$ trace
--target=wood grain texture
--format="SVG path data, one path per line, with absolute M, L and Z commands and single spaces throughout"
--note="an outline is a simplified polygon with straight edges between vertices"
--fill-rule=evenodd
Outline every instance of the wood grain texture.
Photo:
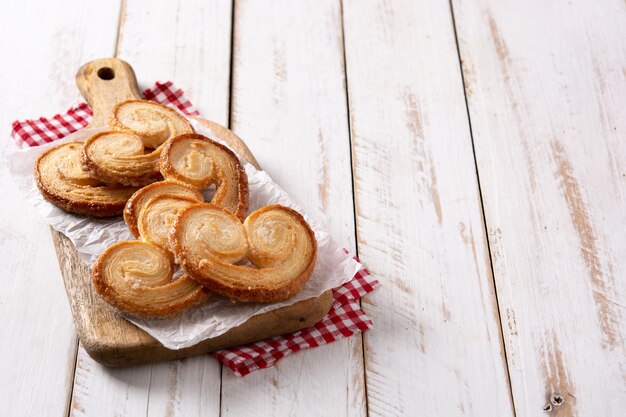
M 132 67 L 125 61 L 113 58 L 101 58 L 86 63 L 77 70 L 75 78 L 77 87 L 81 93 L 82 97 L 86 99 L 93 113 L 93 117 L 87 128 L 108 126 L 116 104 L 128 100 L 142 99 L 137 83 L 136 76 Z
M 205 356 L 200 356 L 158 364 L 116 369 L 103 367 L 94 362 L 81 347 L 78 355 L 74 393 L 70 415 L 75 416 L 111 415 L 130 416 L 140 415 L 157 416 L 203 416 L 210 417 L 219 415 L 219 398 L 220 382 L 219 373 L 215 376 L 216 363 Z
M 497 309 L 464 98 L 462 82 L 449 6 L 446 2 L 376 1 L 365 3 L 347 0 L 343 4 L 357 227 L 359 254 L 374 275 L 383 280 L 383 289 L 365 298 L 363 304 L 375 323 L 374 329 L 365 335 L 365 360 L 369 414 L 373 416 L 492 415 L 513 415 Z
M 354 223 L 351 186 L 350 155 L 343 59 L 340 5 L 338 1 L 235 1 L 234 22 L 234 41 L 231 127 L 247 141 L 260 162 L 280 185 L 313 216 L 324 220 L 336 240 L 354 251 Z M 294 355 L 283 360 L 274 368 L 252 374 L 241 380 L 224 370 L 222 386 L 222 416 L 260 415 L 321 416 L 365 416 L 364 383 L 360 337 L 354 337 Z
M 37 416 L 66 415 L 72 386 L 77 343 L 72 321 L 48 227 L 19 191 L 2 163 L 0 174 L 0 192 L 2 199 L 0 206 L 0 321 L 3 327 L 0 349 L 0 415 L 22 415 Z M 8 140 L 12 120 L 55 114 L 76 103 L 78 94 L 71 75 L 83 61 L 113 52 L 119 5 L 115 2 L 97 4 L 70 0 L 56 2 L 36 1 L 26 3 L 0 2 L 0 31 L 4 40 L 0 45 L 0 53 L 4 57 L 0 80 L 4 97 L 0 104 L 0 123 L 3 135 L 3 152 Z
M 165 81 L 169 80 L 185 90 L 185 94 L 204 117 L 226 126 L 228 125 L 229 111 L 232 1 L 219 0 L 211 1 L 196 0 L 186 1 L 167 1 L 135 0 L 125 2 L 121 15 L 117 56 L 131 63 L 140 77 L 139 82 L 142 88 L 151 86 L 155 80 Z
M 626 94 L 626 7 L 622 1 L 582 2 L 504 2 L 486 1 L 472 2 L 453 1 L 484 203 L 517 415 L 540 416 L 546 407 L 551 415 L 622 415 L 626 407 L 626 283 L 626 248 L 623 231 L 626 220 L 626 159 L 624 101 Z M 562 405 L 550 404 L 555 395 L 562 398 Z

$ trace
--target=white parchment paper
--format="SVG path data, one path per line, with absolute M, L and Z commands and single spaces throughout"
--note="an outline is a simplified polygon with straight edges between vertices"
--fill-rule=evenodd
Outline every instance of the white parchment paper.
M 216 337 L 243 323 L 253 316 L 317 296 L 350 280 L 360 268 L 360 264 L 347 255 L 340 246 L 336 244 L 323 226 L 309 217 L 264 171 L 259 171 L 240 157 L 245 167 L 249 182 L 250 198 L 250 211 L 271 204 L 281 204 L 299 211 L 311 226 L 318 242 L 318 254 L 316 267 L 311 278 L 296 296 L 283 302 L 270 304 L 234 303 L 226 299 L 215 297 L 207 303 L 193 308 L 176 317 L 164 319 L 139 319 L 128 316 L 124 317 L 147 332 L 169 349 L 180 349 L 194 345 L 206 339 Z M 75 245 L 80 258 L 90 267 L 104 250 L 115 242 L 134 239 L 122 218 L 106 219 L 94 219 L 65 212 L 45 200 L 36 187 L 33 171 L 35 160 L 49 148 L 66 142 L 84 141 L 100 129 L 83 129 L 65 138 L 45 145 L 20 149 L 11 139 L 5 153 L 9 170 L 28 200 L 54 229 L 66 235 Z M 216 134 L 194 120 L 190 120 L 197 132 L 216 140 Z

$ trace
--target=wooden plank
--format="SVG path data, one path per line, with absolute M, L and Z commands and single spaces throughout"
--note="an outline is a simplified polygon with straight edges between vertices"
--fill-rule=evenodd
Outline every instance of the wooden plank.
M 67 415 L 73 378 L 77 344 L 70 313 L 48 227 L 13 184 L 4 167 L 0 179 L 0 193 L 3 197 L 0 233 L 1 274 L 3 278 L 0 282 L 0 317 L 4 325 L 1 345 L 0 378 L 0 415 Z M 4 41 L 0 45 L 0 54 L 6 59 L 0 77 L 4 98 L 0 104 L 0 124 L 4 129 L 6 141 L 11 120 L 54 114 L 65 110 L 77 101 L 78 93 L 74 85 L 73 73 L 82 61 L 113 53 L 119 11 L 117 3 L 91 3 L 69 0 L 54 2 L 41 1 L 24 3 L 3 1 L 0 5 L 0 25 Z
M 231 127 L 244 138 L 263 167 L 314 217 L 328 216 L 326 222 L 334 237 L 349 249 L 354 250 L 354 225 L 350 171 L 350 155 L 344 75 L 340 7 L 337 1 L 294 1 L 282 0 L 273 2 L 253 1 L 237 1 L 235 12 Z M 288 357 L 271 369 L 254 373 L 241 380 L 225 369 L 222 382 L 222 416 L 255 415 L 359 416 L 365 414 L 364 386 L 360 337 L 355 337 Z
M 232 1 L 157 1 L 142 0 L 126 2 L 122 12 L 117 56 L 129 62 L 138 74 L 140 87 L 150 87 L 157 81 L 173 81 L 179 88 L 183 88 L 187 96 L 204 117 L 223 125 L 228 125 L 229 105 Z
M 140 87 L 151 86 L 155 80 L 171 80 L 185 90 L 194 104 L 208 117 L 224 125 L 228 119 L 230 63 L 231 1 L 201 2 L 153 2 L 147 1 L 125 2 L 121 15 L 118 56 L 132 64 L 139 78 Z M 219 415 L 220 365 L 207 357 L 114 371 L 105 370 L 91 360 L 81 348 L 77 367 L 73 415 L 97 415 L 104 409 L 120 410 L 121 415 L 163 415 L 174 416 L 201 415 Z M 203 381 L 201 387 L 186 389 L 199 380 Z
M 626 95 L 626 9 L 623 2 L 610 0 L 592 3 L 560 1 L 546 3 L 538 0 L 521 3 L 483 0 L 475 3 L 453 1 L 486 215 L 517 415 L 543 415 L 544 406 L 552 409 L 550 415 L 623 415 L 626 405 L 626 282 L 626 242 L 623 231 L 626 220 L 626 160 L 624 102 Z M 555 394 L 563 398 L 560 407 L 548 403 Z
M 72 416 L 112 415 L 131 416 L 219 416 L 219 394 L 220 386 L 219 367 L 216 362 L 205 356 L 201 356 L 158 364 L 116 369 L 103 367 L 92 360 L 81 347 L 78 356 L 71 413 Z
M 385 286 L 362 302 L 375 323 L 374 329 L 365 335 L 365 360 L 369 414 L 383 416 L 418 415 L 513 415 L 494 290 L 455 39 L 448 2 L 374 1 L 366 3 L 348 0 L 344 4 L 344 23 L 359 254 Z

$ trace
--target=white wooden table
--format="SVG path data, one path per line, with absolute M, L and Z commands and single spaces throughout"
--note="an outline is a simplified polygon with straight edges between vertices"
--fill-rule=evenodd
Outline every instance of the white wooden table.
M 0 2 L 0 120 L 6 143 L 12 119 L 56 114 L 79 100 L 72 76 L 80 64 L 98 57 L 117 56 L 132 63 L 144 87 L 158 80 L 170 80 L 183 89 L 205 117 L 229 126 L 245 139 L 263 167 L 311 213 L 325 212 L 334 237 L 360 256 L 384 286 L 362 302 L 376 326 L 368 334 L 290 356 L 273 368 L 238 379 L 208 356 L 116 371 L 104 368 L 87 357 L 76 337 L 48 228 L 21 196 L 3 168 L 0 178 L 0 415 L 5 416 L 270 416 L 453 416 L 625 415 L 626 407 L 626 7 L 624 1 L 377 0 L 113 1 Z

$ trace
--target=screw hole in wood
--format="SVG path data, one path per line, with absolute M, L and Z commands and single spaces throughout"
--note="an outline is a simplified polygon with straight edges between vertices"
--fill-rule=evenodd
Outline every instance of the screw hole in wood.
M 564 398 L 559 394 L 554 394 L 551 398 L 551 403 L 556 406 L 559 406 L 563 404 L 564 402 Z
M 103 80 L 111 80 L 115 78 L 115 74 L 113 69 L 108 67 L 102 67 L 104 68 L 100 68 L 97 72 L 98 77 Z
M 548 403 L 544 406 L 543 411 L 548 413 L 552 411 L 553 410 L 553 406 L 557 407 L 561 406 L 564 402 L 564 398 L 560 394 L 554 393 L 549 398 L 549 403 Z

